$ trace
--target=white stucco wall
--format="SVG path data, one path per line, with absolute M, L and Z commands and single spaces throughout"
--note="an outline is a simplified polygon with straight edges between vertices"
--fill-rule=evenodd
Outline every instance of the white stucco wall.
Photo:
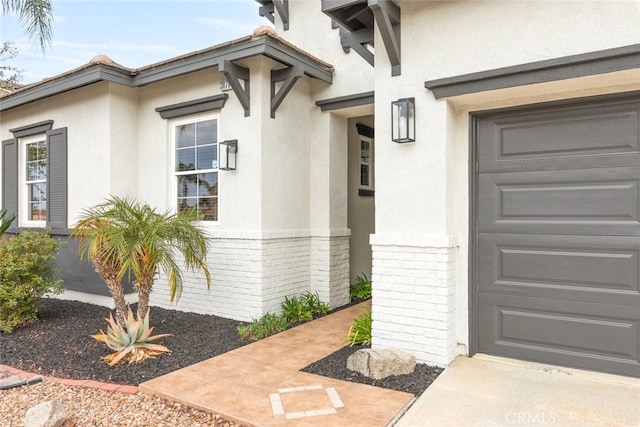
M 98 83 L 3 113 L 1 123 L 3 139 L 12 137 L 8 129 L 50 119 L 55 121 L 54 128 L 64 126 L 69 128 L 69 207 L 71 223 L 80 210 L 100 202 L 110 194 L 135 197 L 162 211 L 173 209 L 175 202 L 172 130 L 173 121 L 213 115 L 219 118 L 219 140 L 238 139 L 238 170 L 219 172 L 219 222 L 201 224 L 213 239 L 208 260 L 213 282 L 208 291 L 201 273 L 186 272 L 182 300 L 171 305 L 167 281 L 161 274 L 152 295 L 151 304 L 248 320 L 279 309 L 284 297 L 313 290 L 334 307 L 345 303 L 348 290 L 348 231 L 346 227 L 346 120 L 340 117 L 335 123 L 314 104 L 313 90 L 328 84 L 311 82 L 308 76 L 300 78 L 279 107 L 275 119 L 270 117 L 271 88 L 270 79 L 271 69 L 283 68 L 281 64 L 265 57 L 255 57 L 237 62 L 251 70 L 251 115 L 246 117 L 236 95 L 231 91 L 223 109 L 169 120 L 162 119 L 156 108 L 220 94 L 219 82 L 226 78 L 214 68 L 135 88 L 131 88 L 112 83 Z M 324 116 L 329 126 L 309 125 Z M 314 182 L 321 190 L 320 197 L 312 196 Z M 321 158 L 313 158 L 312 149 L 322 152 Z M 311 213 L 311 198 L 317 201 Z
M 314 93 L 314 100 L 325 99 L 366 92 L 373 90 L 374 68 L 355 52 L 345 53 L 340 42 L 339 29 L 331 27 L 331 18 L 322 12 L 321 0 L 293 0 L 288 2 L 290 19 L 289 30 L 283 30 L 282 24 L 276 12 L 276 23 L 275 28 L 279 36 L 310 53 L 320 59 L 333 65 L 335 69 L 332 85 L 317 84 Z
M 35 123 L 46 120 L 54 120 L 53 128 L 68 127 L 68 221 L 71 226 L 81 210 L 92 204 L 96 204 L 109 194 L 113 185 L 117 185 L 119 177 L 114 176 L 112 166 L 112 152 L 110 142 L 112 130 L 110 123 L 112 119 L 109 94 L 110 89 L 108 83 L 100 83 L 81 88 L 71 93 L 62 94 L 54 98 L 47 98 L 21 107 L 1 112 L 0 129 L 3 140 L 11 138 L 10 129 Z
M 279 311 L 283 297 L 316 290 L 322 299 L 334 306 L 345 304 L 348 286 L 348 235 L 346 228 L 346 174 L 346 134 L 341 127 L 318 128 L 315 124 L 322 113 L 313 103 L 312 90 L 314 85 L 307 76 L 298 80 L 277 110 L 275 119 L 270 117 L 271 88 L 270 72 L 283 66 L 263 56 L 244 60 L 241 65 L 249 68 L 251 77 L 251 114 L 247 118 L 235 94 L 231 91 L 224 108 L 219 112 L 220 140 L 238 139 L 238 170 L 231 172 L 219 171 L 219 221 L 214 224 L 203 224 L 213 239 L 209 261 L 213 281 L 211 291 L 204 290 L 202 275 L 186 275 L 185 289 L 189 289 L 176 304 L 169 304 L 167 283 L 161 278 L 152 298 L 153 304 L 185 310 L 212 313 L 243 320 L 257 318 L 267 312 Z M 225 77 L 213 69 L 153 84 L 140 89 L 138 141 L 138 176 L 140 193 L 147 199 L 167 208 L 172 206 L 171 121 L 161 119 L 155 108 L 218 94 L 218 82 Z M 312 200 L 319 200 L 313 190 L 313 182 L 322 187 L 323 203 L 313 206 Z M 337 151 L 326 142 L 331 132 L 338 134 Z M 322 150 L 322 157 L 313 157 L 312 150 Z M 240 271 L 254 272 L 255 276 L 244 277 Z M 317 215 L 327 221 L 314 221 Z M 335 169 L 336 162 L 344 165 Z
M 397 1 L 402 9 L 402 75 L 393 78 L 380 34 L 376 31 L 376 190 L 376 234 L 373 238 L 374 320 L 374 346 L 399 346 L 414 352 L 419 360 L 441 364 L 447 364 L 453 351 L 467 353 L 469 338 L 468 314 L 469 152 L 469 112 L 568 98 L 640 89 L 640 73 L 636 70 L 626 71 L 461 96 L 445 100 L 436 100 L 424 86 L 424 81 L 639 43 L 637 24 L 640 17 L 640 2 L 515 2 L 497 1 L 437 2 Z M 403 97 L 416 97 L 416 142 L 407 144 L 391 143 L 389 108 L 390 102 Z M 406 307 L 404 301 L 411 295 L 429 294 L 434 290 L 447 298 L 432 298 L 414 307 Z M 416 256 L 429 266 L 410 275 L 406 268 Z M 405 337 L 397 325 L 414 325 L 413 338 Z M 416 345 L 422 338 L 436 335 L 441 331 L 438 341 Z M 446 322 L 447 332 L 442 331 L 443 323 L 430 323 L 435 312 L 443 316 L 435 321 Z M 430 279 L 422 273 L 433 268 L 440 272 Z

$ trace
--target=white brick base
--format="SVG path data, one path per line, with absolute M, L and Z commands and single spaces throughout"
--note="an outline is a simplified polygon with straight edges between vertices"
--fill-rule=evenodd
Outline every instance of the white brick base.
M 348 303 L 349 289 L 349 235 L 320 237 L 313 237 L 311 240 L 311 291 L 318 293 L 321 301 L 326 302 L 333 308 L 339 307 Z
M 418 361 L 445 367 L 456 355 L 455 299 L 456 291 L 455 281 L 457 248 L 454 240 L 446 237 L 405 235 L 378 235 L 371 236 L 373 258 L 372 269 L 373 299 L 372 303 L 373 323 L 373 347 L 394 347 L 413 353 Z
M 298 295 L 308 291 L 317 292 L 321 300 L 328 303 L 333 307 L 347 303 L 349 282 L 349 255 L 348 231 L 338 230 L 332 232 L 311 234 L 307 231 L 294 231 L 278 233 L 238 233 L 237 238 L 231 237 L 231 233 L 213 239 L 209 250 L 208 265 L 212 278 L 211 286 L 208 291 L 203 273 L 184 271 L 183 293 L 179 301 L 170 303 L 168 283 L 162 275 L 156 281 L 151 297 L 151 305 L 170 309 L 216 315 L 227 318 L 246 321 L 261 317 L 266 312 L 279 312 L 285 296 Z

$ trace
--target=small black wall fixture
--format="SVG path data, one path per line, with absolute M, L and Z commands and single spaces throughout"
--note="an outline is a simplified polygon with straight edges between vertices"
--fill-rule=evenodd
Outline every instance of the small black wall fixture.
M 391 119 L 392 129 L 392 140 L 398 143 L 415 142 L 415 98 L 403 98 L 396 101 L 393 101 L 391 105 L 392 109 Z
M 226 140 L 219 143 L 219 169 L 226 171 L 235 171 L 237 163 L 238 141 L 236 140 Z

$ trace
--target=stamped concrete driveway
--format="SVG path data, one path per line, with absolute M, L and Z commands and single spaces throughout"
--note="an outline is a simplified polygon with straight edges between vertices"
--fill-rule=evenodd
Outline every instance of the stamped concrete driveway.
M 440 426 L 540 425 L 573 426 L 640 426 L 640 379 L 591 372 L 501 358 L 478 354 L 472 358 L 459 357 L 446 369 L 397 423 L 397 427 Z

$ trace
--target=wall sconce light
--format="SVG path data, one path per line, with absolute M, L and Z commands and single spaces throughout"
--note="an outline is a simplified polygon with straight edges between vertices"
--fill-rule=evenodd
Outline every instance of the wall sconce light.
M 392 140 L 397 143 L 414 142 L 415 140 L 415 98 L 404 98 L 396 101 L 392 102 Z
M 237 144 L 237 140 L 227 140 L 219 143 L 219 169 L 222 170 L 229 171 L 236 170 L 236 160 L 238 149 Z

